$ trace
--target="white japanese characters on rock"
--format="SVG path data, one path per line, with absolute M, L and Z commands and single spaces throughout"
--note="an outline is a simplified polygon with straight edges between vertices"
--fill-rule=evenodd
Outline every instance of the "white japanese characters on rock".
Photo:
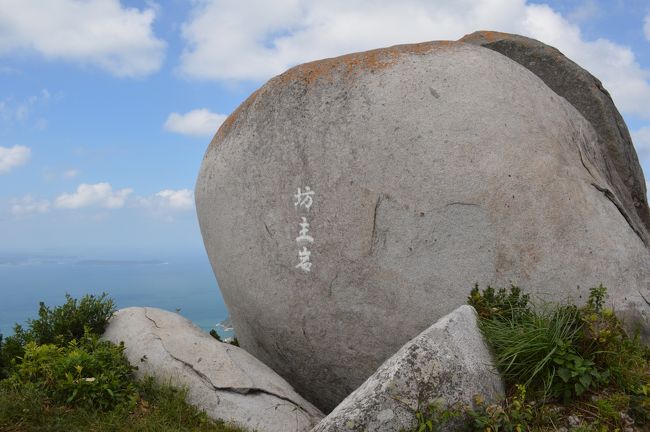
M 314 192 L 309 186 L 305 186 L 304 193 L 301 188 L 298 188 L 297 193 L 293 196 L 294 200 L 294 207 L 295 207 L 309 211 L 313 203 Z M 299 236 L 295 240 L 299 245 L 306 243 L 312 244 L 314 242 L 314 238 L 309 233 L 310 224 L 305 216 L 301 217 Z M 298 250 L 298 255 L 299 263 L 294 267 L 305 272 L 310 272 L 312 264 L 310 259 L 311 253 L 307 247 L 303 245 L 301 249 Z

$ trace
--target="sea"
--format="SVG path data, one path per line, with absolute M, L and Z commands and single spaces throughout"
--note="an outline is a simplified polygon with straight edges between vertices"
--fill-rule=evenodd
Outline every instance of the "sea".
M 204 251 L 178 252 L 156 252 L 84 251 L 73 253 L 0 253 L 0 334 L 11 335 L 15 324 L 25 325 L 28 319 L 38 318 L 39 301 L 49 306 L 64 304 L 66 293 L 77 299 L 86 294 L 100 295 L 106 292 L 118 309 L 133 306 L 155 307 L 179 313 L 206 331 L 214 329 L 223 337 L 233 337 L 232 330 L 229 326 L 228 313 L 207 257 Z

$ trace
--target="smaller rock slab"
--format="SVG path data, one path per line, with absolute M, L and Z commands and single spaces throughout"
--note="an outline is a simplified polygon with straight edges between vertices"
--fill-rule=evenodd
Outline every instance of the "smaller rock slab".
M 291 386 L 271 369 L 243 350 L 235 346 L 217 341 L 180 315 L 159 309 L 146 307 L 132 307 L 119 310 L 111 319 L 103 337 L 116 344 L 124 342 L 126 356 L 131 364 L 138 367 L 136 374 L 140 378 L 153 375 L 158 381 L 188 388 L 187 401 L 208 413 L 211 418 L 224 420 L 245 428 L 262 432 L 291 432 L 308 431 L 324 416 L 321 412 L 295 392 Z
M 487 401 L 492 401 L 504 396 L 504 385 L 493 364 L 492 357 L 477 326 L 476 311 L 470 306 L 464 305 L 445 316 L 405 345 L 394 355 L 382 364 L 380 368 L 315 427 L 311 432 L 354 431 L 374 431 L 378 432 L 408 430 L 416 424 L 415 411 L 434 401 L 448 407 L 459 403 L 471 405 L 475 395 L 480 395 Z

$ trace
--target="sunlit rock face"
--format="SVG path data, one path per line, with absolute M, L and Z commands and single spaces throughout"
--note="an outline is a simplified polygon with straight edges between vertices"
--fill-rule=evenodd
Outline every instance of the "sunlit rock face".
M 289 384 L 268 367 L 238 347 L 219 342 L 180 315 L 157 308 L 145 307 L 129 307 L 118 311 L 113 315 L 102 338 L 117 344 L 123 343 L 125 347 L 124 355 L 136 369 L 137 378 L 152 377 L 164 384 L 168 384 L 187 389 L 186 400 L 212 418 L 235 424 L 246 429 L 261 432 L 308 432 L 323 416 L 319 410 L 295 392 Z
M 632 325 L 643 325 L 643 336 L 649 338 L 650 258 L 641 211 L 630 217 L 628 192 L 605 171 L 612 159 L 594 126 L 575 107 L 527 68 L 494 50 L 463 42 L 434 42 L 376 50 L 300 65 L 270 80 L 237 109 L 220 128 L 205 154 L 195 189 L 197 210 L 204 242 L 241 345 L 288 380 L 296 390 L 327 412 L 371 375 L 383 361 L 435 321 L 465 302 L 473 284 L 507 285 L 511 282 L 548 300 L 585 300 L 590 287 L 602 283 L 608 287 L 614 305 Z

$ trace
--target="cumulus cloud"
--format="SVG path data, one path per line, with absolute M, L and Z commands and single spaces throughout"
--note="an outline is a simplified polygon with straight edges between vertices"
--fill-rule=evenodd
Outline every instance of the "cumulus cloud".
M 27 147 L 17 145 L 12 147 L 0 147 L 0 174 L 5 174 L 9 172 L 15 167 L 23 165 L 29 161 L 31 154 L 31 149 Z
M 264 80 L 298 63 L 377 47 L 431 40 L 455 40 L 477 29 L 490 29 L 526 35 L 554 46 L 602 80 L 623 112 L 650 118 L 650 92 L 649 71 L 640 67 L 631 49 L 605 39 L 590 41 L 584 38 L 579 27 L 548 6 L 530 3 L 524 0 L 444 0 L 433 2 L 425 0 L 405 0 L 401 2 L 367 0 L 315 2 L 304 0 L 293 0 L 232 2 L 227 0 L 196 0 L 189 19 L 182 27 L 182 35 L 186 42 L 180 65 L 181 72 L 192 78 L 223 80 Z
M 50 202 L 47 200 L 38 200 L 34 198 L 30 195 L 27 195 L 22 198 L 11 200 L 11 213 L 16 216 L 23 216 L 36 213 L 47 213 L 50 209 Z
M 175 113 L 171 113 L 168 117 L 164 125 L 165 130 L 182 134 L 199 137 L 208 136 L 212 136 L 227 117 L 226 115 L 211 112 L 207 109 L 196 109 L 183 114 Z
M 89 207 L 99 207 L 111 209 L 115 209 L 124 207 L 128 196 L 134 191 L 128 188 L 114 191 L 112 187 L 109 183 L 103 182 L 94 184 L 80 184 L 75 193 L 65 193 L 58 196 L 54 202 L 55 207 L 65 209 L 75 209 Z
M 153 34 L 152 25 L 156 15 L 155 8 L 150 7 L 142 10 L 122 6 L 119 0 L 29 0 L 0 0 L 0 55 L 15 52 L 31 51 L 39 54 L 48 59 L 59 59 L 94 65 L 115 75 L 128 77 L 146 75 L 159 70 L 163 60 L 165 43 Z
M 148 197 L 139 197 L 137 201 L 138 206 L 155 210 L 161 210 L 182 211 L 194 209 L 194 195 L 192 190 L 188 189 L 173 190 L 171 189 L 166 189 Z
M 169 221 L 173 221 L 176 214 L 186 211 L 194 209 L 194 195 L 192 190 L 188 189 L 178 189 L 180 190 L 165 189 L 151 196 L 145 197 L 139 197 L 136 201 L 136 206 L 142 208 L 149 210 L 154 217 Z
M 155 194 L 155 197 L 165 206 L 173 210 L 177 210 L 181 211 L 186 210 L 190 210 L 194 208 L 194 198 L 193 191 L 186 189 L 177 190 L 165 189 Z

